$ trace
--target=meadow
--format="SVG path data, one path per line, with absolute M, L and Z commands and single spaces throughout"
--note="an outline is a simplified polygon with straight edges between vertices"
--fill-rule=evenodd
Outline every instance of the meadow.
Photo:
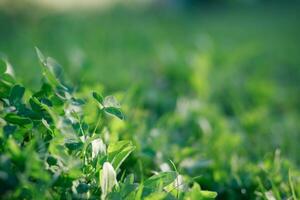
M 129 7 L 118 6 L 108 10 L 74 11 L 59 13 L 42 10 L 0 14 L 0 56 L 3 60 L 0 67 L 1 80 L 0 135 L 0 198 L 7 199 L 188 199 L 296 199 L 300 197 L 300 123 L 300 55 L 299 4 L 267 5 L 221 7 L 215 6 L 192 10 L 165 9 L 156 7 Z M 14 75 L 8 75 L 4 69 L 9 65 L 13 67 Z

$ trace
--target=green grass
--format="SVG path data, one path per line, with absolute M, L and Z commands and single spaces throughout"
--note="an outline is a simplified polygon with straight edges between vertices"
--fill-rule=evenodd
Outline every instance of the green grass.
M 71 13 L 27 16 L 22 18 L 14 16 L 1 15 L 0 50 L 14 67 L 17 79 L 31 90 L 38 91 L 42 71 L 37 62 L 34 47 L 37 46 L 64 66 L 65 84 L 71 85 L 77 96 L 84 99 L 93 91 L 99 91 L 106 94 L 114 94 L 121 102 L 125 118 L 125 122 L 113 121 L 105 127 L 113 141 L 130 139 L 137 148 L 123 163 L 122 168 L 126 173 L 135 172 L 136 181 L 140 182 L 152 175 L 153 170 L 159 171 L 166 167 L 172 170 L 173 165 L 168 160 L 172 160 L 180 174 L 187 178 L 200 177 L 194 180 L 204 189 L 216 191 L 220 199 L 262 198 L 266 199 L 273 195 L 277 199 L 299 197 L 300 149 L 299 145 L 300 137 L 299 89 L 300 73 L 299 41 L 300 29 L 297 25 L 299 16 L 299 6 L 256 6 L 245 8 L 206 8 L 196 12 L 182 12 L 161 10 L 116 8 L 107 12 Z M 95 126 L 95 107 L 85 106 L 85 122 Z M 193 199 L 192 191 L 189 197 Z

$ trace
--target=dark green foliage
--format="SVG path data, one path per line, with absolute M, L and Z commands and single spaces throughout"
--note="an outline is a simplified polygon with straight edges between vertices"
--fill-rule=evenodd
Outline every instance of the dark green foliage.
M 95 92 L 93 92 L 93 96 L 102 106 L 103 104 L 104 98 L 102 97 L 103 96 Z
M 117 108 L 113 107 L 108 107 L 104 108 L 105 111 L 106 112 L 115 116 L 122 120 L 124 119 L 123 113 Z

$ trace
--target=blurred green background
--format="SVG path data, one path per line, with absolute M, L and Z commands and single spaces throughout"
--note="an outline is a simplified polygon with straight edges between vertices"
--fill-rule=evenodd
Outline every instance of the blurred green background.
M 287 170 L 292 168 L 296 176 L 295 180 L 299 187 L 300 145 L 300 84 L 300 25 L 300 4 L 296 1 L 261 1 L 239 0 L 225 1 L 219 0 L 209 1 L 185 0 L 170 1 L 131 1 L 97 4 L 83 7 L 74 5 L 61 7 L 58 3 L 51 6 L 33 1 L 2 1 L 0 13 L 0 48 L 1 56 L 7 58 L 13 67 L 16 77 L 26 86 L 36 91 L 41 79 L 41 72 L 34 50 L 35 46 L 60 62 L 64 66 L 66 79 L 77 86 L 76 90 L 83 92 L 104 86 L 106 94 L 114 93 L 121 98 L 127 119 L 124 126 L 118 129 L 118 138 L 133 138 L 139 147 L 134 157 L 143 160 L 145 173 L 171 159 L 178 165 L 180 170 L 191 176 L 204 175 L 199 182 L 203 187 L 218 191 L 220 199 L 243 198 L 254 197 L 255 176 L 261 176 L 261 167 L 270 181 L 265 184 L 267 189 L 277 188 L 283 198 L 290 189 L 282 183 L 288 179 Z M 280 153 L 281 167 L 277 167 L 276 160 Z

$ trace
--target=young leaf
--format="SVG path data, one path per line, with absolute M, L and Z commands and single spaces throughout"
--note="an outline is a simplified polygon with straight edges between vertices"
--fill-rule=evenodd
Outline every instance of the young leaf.
M 104 107 L 113 107 L 120 108 L 120 104 L 114 96 L 108 96 L 104 98 L 104 103 L 103 101 Z
M 120 141 L 113 143 L 109 144 L 108 149 L 109 150 L 107 150 L 109 154 L 113 154 L 114 152 L 118 152 L 122 150 L 123 149 L 128 146 L 132 146 L 132 145 L 131 141 L 125 140 L 121 141 Z
M 54 59 L 50 57 L 49 56 L 46 60 L 47 66 L 51 72 L 55 75 L 56 78 L 60 78 L 61 77 L 63 73 L 63 69 L 59 63 Z
M 35 48 L 36 52 L 38 57 L 40 61 L 43 65 L 46 65 L 46 58 L 40 50 L 36 47 Z
M 172 171 L 170 172 L 162 172 L 151 177 L 145 181 L 144 186 L 150 188 L 154 190 L 156 190 L 159 186 L 164 187 L 170 184 L 175 180 L 177 176 L 177 172 Z
M 100 174 L 100 184 L 102 192 L 101 199 L 104 200 L 106 197 L 112 190 L 115 185 L 118 185 L 116 178 L 116 173 L 113 167 L 109 162 L 105 162 L 103 166 L 103 168 Z
M 61 83 L 59 81 L 51 71 L 46 67 L 44 67 L 44 72 L 43 74 L 44 76 L 52 87 L 57 88 L 55 87 L 61 86 Z
M 60 66 L 54 59 L 50 58 L 46 58 L 38 48 L 37 47 L 35 48 L 39 59 L 43 66 L 43 75 L 51 86 L 54 88 L 59 88 L 63 90 L 69 90 L 60 82 L 59 77 L 60 75 L 61 77 L 62 70 Z
M 112 164 L 115 168 L 117 170 L 125 160 L 135 148 L 134 146 L 129 146 L 125 148 L 121 151 L 117 153 L 114 157 L 111 162 Z
M 92 159 L 94 159 L 99 153 L 104 154 L 106 154 L 106 146 L 103 142 L 102 139 L 98 138 L 99 139 L 96 139 L 91 142 L 92 146 Z
M 109 145 L 108 150 L 108 159 L 116 170 L 117 170 L 124 161 L 130 154 L 135 148 L 130 141 L 118 141 L 120 142 L 113 143 Z
M 123 113 L 120 111 L 121 110 L 115 107 L 105 107 L 104 109 L 106 113 L 113 115 L 117 117 L 122 120 L 124 119 L 124 117 Z
M 92 94 L 95 100 L 97 100 L 97 102 L 101 104 L 102 106 L 103 104 L 103 100 L 104 100 L 102 95 L 95 92 L 92 93 Z

